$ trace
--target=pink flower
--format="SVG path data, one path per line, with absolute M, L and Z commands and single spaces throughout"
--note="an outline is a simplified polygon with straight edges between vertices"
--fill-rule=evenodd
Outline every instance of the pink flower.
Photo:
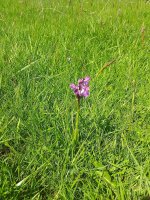
M 79 79 L 78 81 L 78 85 L 72 84 L 70 84 L 70 87 L 74 92 L 78 99 L 79 98 L 84 97 L 88 97 L 89 95 L 89 85 L 90 77 L 86 77 L 82 79 Z

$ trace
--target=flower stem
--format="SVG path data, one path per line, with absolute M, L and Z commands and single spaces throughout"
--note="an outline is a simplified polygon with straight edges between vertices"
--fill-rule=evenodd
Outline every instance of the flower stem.
M 79 119 L 80 105 L 80 99 L 78 96 L 77 101 L 77 108 L 76 119 L 75 130 L 73 132 L 73 141 L 76 142 L 78 141 L 79 135 Z

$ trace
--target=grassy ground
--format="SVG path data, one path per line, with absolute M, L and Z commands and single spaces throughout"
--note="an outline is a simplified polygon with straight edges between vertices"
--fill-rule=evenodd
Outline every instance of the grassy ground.
M 1 162 L 0 169 L 0 200 L 25 200 L 29 199 L 36 200 L 52 199 L 81 200 L 145 200 L 150 198 L 150 67 L 148 53 L 150 18 L 150 4 L 143 0 L 91 0 L 85 1 L 61 0 L 57 1 L 43 0 L 1 0 L 0 6 L 1 40 L 1 50 L 0 55 L 1 73 L 0 77 L 1 113 L 0 158 Z M 69 83 L 76 83 L 78 79 L 87 75 L 91 77 L 90 86 L 91 93 L 89 97 L 81 102 L 79 125 L 79 137 L 77 143 L 72 143 L 72 135 L 75 128 L 76 106 L 75 96 L 69 87 Z M 95 76 L 104 64 L 113 60 L 116 61 L 97 77 Z

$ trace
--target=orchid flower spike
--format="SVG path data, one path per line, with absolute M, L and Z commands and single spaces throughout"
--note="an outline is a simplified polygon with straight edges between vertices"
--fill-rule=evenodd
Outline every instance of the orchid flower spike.
M 70 84 L 70 88 L 74 91 L 74 93 L 79 100 L 81 97 L 85 97 L 85 98 L 89 96 L 89 85 L 90 77 L 86 77 L 82 79 L 79 79 L 78 81 L 78 85 L 72 84 Z

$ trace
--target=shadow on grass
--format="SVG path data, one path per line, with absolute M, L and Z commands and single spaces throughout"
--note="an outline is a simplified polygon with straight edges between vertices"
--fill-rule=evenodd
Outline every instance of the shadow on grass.
M 141 197 L 140 200 L 150 200 L 150 196 L 144 196 L 146 197 Z

